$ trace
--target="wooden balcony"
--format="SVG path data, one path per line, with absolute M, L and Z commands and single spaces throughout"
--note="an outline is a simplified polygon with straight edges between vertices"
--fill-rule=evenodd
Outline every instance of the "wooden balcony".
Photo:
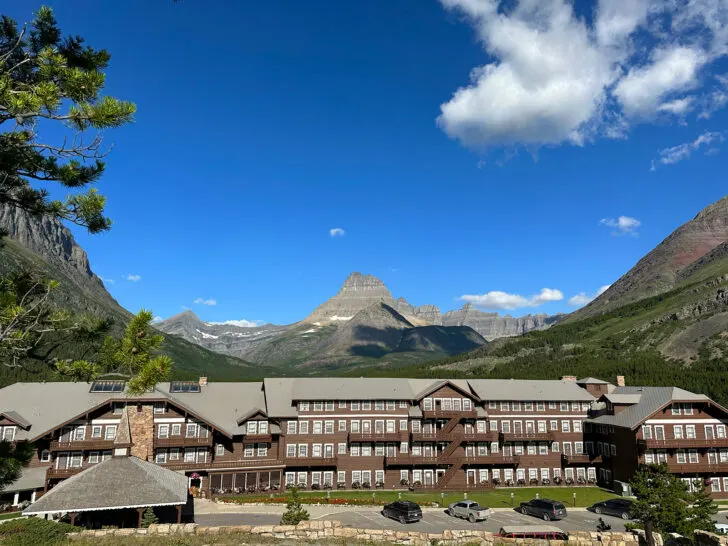
M 669 462 L 668 465 L 670 472 L 678 474 L 690 474 L 694 475 L 698 473 L 721 473 L 728 472 L 728 462 L 709 462 L 706 460 L 701 459 L 699 463 L 692 463 L 680 464 Z
M 693 449 L 724 448 L 728 448 L 728 438 L 719 438 L 711 439 L 699 438 L 686 439 L 688 438 L 678 439 L 673 438 L 660 440 L 654 439 L 642 439 L 638 440 L 638 446 L 643 450 L 647 448 L 652 449 L 673 449 L 678 448 Z
M 108 440 L 96 438 L 91 439 L 64 441 L 52 441 L 50 444 L 50 451 L 75 451 L 98 450 L 109 450 L 114 448 L 114 439 Z
M 365 433 L 361 432 L 358 433 L 350 432 L 348 436 L 349 442 L 394 442 L 398 443 L 403 441 L 407 441 L 409 433 L 406 431 L 399 431 L 395 432 L 369 432 Z
M 265 443 L 272 443 L 273 439 L 271 434 L 247 434 L 243 437 L 242 444 Z
M 575 454 L 562 454 L 562 461 L 564 465 L 581 464 L 598 464 L 602 462 L 602 455 L 594 454 Z
M 490 465 L 513 466 L 518 466 L 520 463 L 520 456 L 516 455 L 506 456 L 499 453 L 495 454 L 485 455 L 463 456 L 458 458 L 463 465 Z M 454 462 L 457 458 L 451 457 L 447 462 Z
M 462 439 L 462 431 L 458 432 L 451 432 L 447 433 L 442 431 L 435 431 L 433 432 L 412 432 L 411 434 L 412 442 L 450 442 Z
M 480 432 L 475 431 L 471 432 L 465 432 L 459 433 L 463 441 L 470 442 L 491 442 L 499 440 L 499 433 L 496 431 Z
M 256 468 L 283 467 L 283 462 L 276 459 L 266 459 L 248 458 L 250 459 L 200 462 L 186 462 L 181 460 L 173 461 L 168 461 L 165 463 L 158 463 L 163 467 L 172 470 L 185 470 L 189 471 L 198 470 L 230 470 Z
M 509 433 L 501 432 L 500 435 L 501 442 L 513 442 L 517 441 L 521 442 L 538 441 L 546 441 L 551 442 L 555 435 L 551 432 L 543 432 L 541 433 L 537 432 L 523 431 L 521 432 L 507 432 Z
M 312 467 L 337 466 L 337 456 L 332 457 L 294 457 L 290 458 L 286 457 L 284 460 L 286 466 L 291 467 Z
M 154 438 L 154 448 L 175 447 L 208 447 L 212 446 L 212 434 L 205 438 L 199 437 L 172 436 L 165 438 Z
M 53 479 L 64 479 L 74 475 L 80 472 L 86 468 L 82 467 L 66 468 L 62 468 L 57 469 L 53 467 L 49 467 L 46 472 L 46 480 Z
M 385 466 L 391 467 L 400 466 L 412 466 L 425 465 L 429 466 L 436 465 L 445 464 L 444 458 L 436 456 L 423 456 L 413 455 L 410 453 L 398 453 L 394 456 L 389 456 L 385 457 Z
M 477 411 L 474 409 L 466 411 L 462 410 L 448 410 L 436 409 L 434 410 L 423 410 L 423 418 L 428 419 L 446 419 L 448 420 L 453 418 L 466 419 L 475 419 L 477 416 Z

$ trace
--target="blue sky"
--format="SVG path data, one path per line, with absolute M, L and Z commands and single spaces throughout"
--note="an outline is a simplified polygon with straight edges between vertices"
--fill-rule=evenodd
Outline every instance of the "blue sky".
M 726 193 L 724 137 L 728 99 L 727 27 L 724 1 L 702 0 L 688 4 L 637 0 L 565 3 L 561 0 L 508 2 L 508 8 L 486 0 L 419 0 L 232 2 L 137 0 L 119 2 L 51 1 L 64 32 L 83 35 L 92 46 L 108 48 L 112 55 L 106 92 L 138 103 L 135 123 L 105 135 L 114 147 L 98 189 L 108 197 L 113 230 L 93 237 L 74 229 L 95 270 L 121 304 L 134 312 L 143 306 L 166 318 L 190 307 L 205 320 L 297 321 L 334 293 L 352 270 L 378 275 L 394 293 L 417 305 L 431 303 L 445 310 L 462 306 L 464 296 L 483 307 L 513 314 L 569 312 L 571 298 L 584 292 L 581 301 L 615 280 L 674 229 Z M 41 2 L 4 2 L 3 12 L 25 22 Z

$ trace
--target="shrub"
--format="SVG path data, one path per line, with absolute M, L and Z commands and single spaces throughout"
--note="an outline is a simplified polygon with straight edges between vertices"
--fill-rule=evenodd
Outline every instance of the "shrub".
M 367 489 L 371 488 L 371 483 L 369 481 L 365 481 L 361 484 L 362 486 L 362 487 Z
M 353 481 L 351 485 L 352 489 L 359 489 L 361 486 L 360 482 L 356 481 Z
M 548 484 L 549 486 L 551 482 L 549 478 L 543 478 L 542 481 L 542 485 L 547 486 Z
M 346 483 L 344 482 L 338 482 L 337 484 L 337 488 L 342 489 L 346 488 Z
M 538 479 L 536 478 L 530 478 L 529 483 L 532 486 L 537 486 L 538 484 Z
M 554 484 L 559 485 L 563 482 L 562 481 L 561 477 L 558 477 L 558 476 L 554 478 Z
M 565 481 L 566 484 L 569 485 L 573 485 L 574 483 L 574 482 L 573 478 L 569 477 L 567 477 Z
M 315 483 L 311 485 L 311 489 L 312 491 L 316 491 L 320 490 L 320 485 L 317 483 Z
M 577 479 L 577 483 L 580 485 L 584 485 L 586 482 L 586 480 L 582 477 L 578 477 Z
M 526 482 L 525 483 L 525 479 L 521 478 L 519 479 L 518 480 L 518 485 L 520 486 L 524 486 Z
M 148 528 L 150 524 L 155 524 L 159 523 L 159 519 L 155 514 L 152 507 L 148 507 L 144 512 L 142 516 L 142 528 Z
M 496 486 L 500 485 L 501 481 L 500 478 L 495 477 L 495 478 L 492 479 L 492 483 Z
M 514 481 L 511 479 L 507 479 L 505 483 L 506 486 L 510 487 L 514 486 Z
M 59 544 L 65 542 L 66 538 L 66 533 L 79 531 L 79 529 L 65 523 L 57 523 L 53 521 L 32 517 L 30 518 L 14 519 L 0 525 L 0 542 L 5 546 L 25 546 L 34 544 L 43 545 Z
M 302 521 L 309 520 L 309 514 L 303 507 L 299 499 L 298 491 L 295 487 L 292 491 L 291 497 L 287 505 L 287 509 L 282 516 L 280 523 L 282 525 L 296 525 Z
M 407 479 L 402 479 L 401 478 L 400 483 L 402 486 L 406 486 L 409 485 L 409 480 Z

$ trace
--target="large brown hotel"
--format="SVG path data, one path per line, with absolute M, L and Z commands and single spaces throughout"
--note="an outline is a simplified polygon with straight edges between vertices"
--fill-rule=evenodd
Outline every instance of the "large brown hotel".
M 17 383 L 0 390 L 0 437 L 13 441 L 31 440 L 36 445 L 35 457 L 20 479 L 2 494 L 13 503 L 35 498 L 65 478 L 131 447 L 131 455 L 186 473 L 202 493 L 262 491 L 298 484 L 308 489 L 393 488 L 411 487 L 457 490 L 524 485 L 597 484 L 615 488 L 629 479 L 641 463 L 664 462 L 687 480 L 699 476 L 708 480 L 715 496 L 728 496 L 728 411 L 705 396 L 670 387 L 625 387 L 620 377 L 615 385 L 594 378 L 551 380 L 457 380 L 346 378 L 274 378 L 252 383 L 209 383 L 203 378 L 198 382 L 168 382 L 141 396 L 127 397 L 123 381 L 98 381 L 91 383 Z

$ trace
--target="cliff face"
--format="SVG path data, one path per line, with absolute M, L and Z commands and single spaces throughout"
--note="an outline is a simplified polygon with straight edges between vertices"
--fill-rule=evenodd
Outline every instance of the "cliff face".
M 509 315 L 501 316 L 497 313 L 488 313 L 479 310 L 467 302 L 461 309 L 445 313 L 442 318 L 442 324 L 446 326 L 468 326 L 490 341 L 496 338 L 517 336 L 535 330 L 539 330 L 547 328 L 557 320 L 557 316 L 552 317 L 544 314 L 530 315 L 515 318 Z

